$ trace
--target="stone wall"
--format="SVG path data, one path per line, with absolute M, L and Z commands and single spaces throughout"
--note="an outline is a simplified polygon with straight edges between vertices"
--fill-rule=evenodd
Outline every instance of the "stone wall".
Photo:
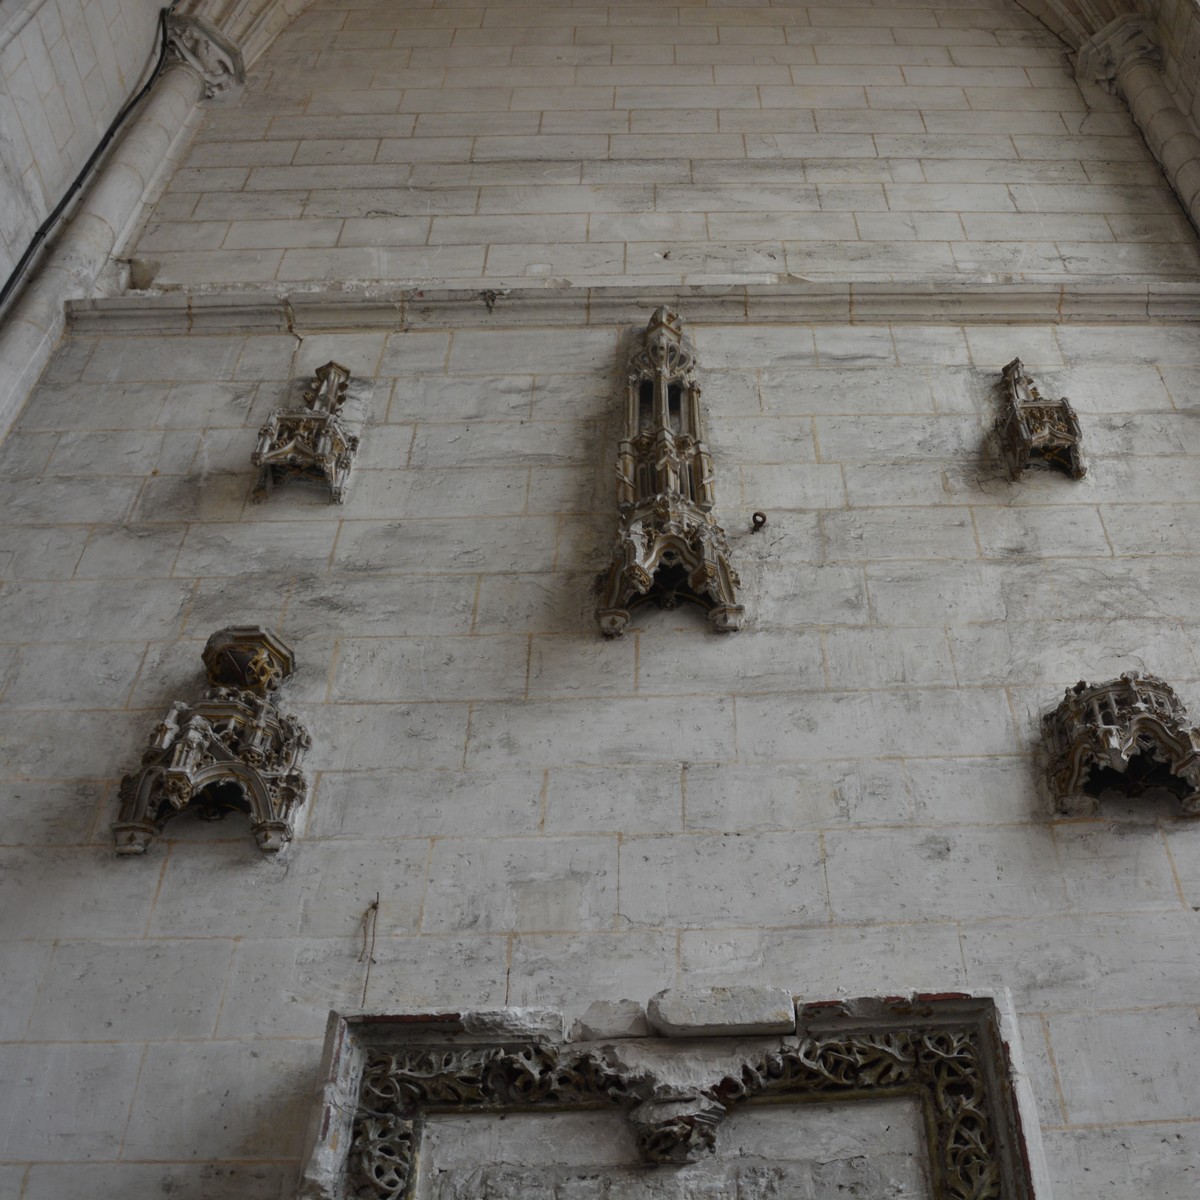
M 636 319 L 570 329 L 498 324 L 480 308 L 448 330 L 148 335 L 93 319 L 65 342 L 3 455 L 8 520 L 0 542 L 4 837 L 0 924 L 5 960 L 2 1190 L 32 1200 L 83 1187 L 98 1200 L 154 1192 L 206 1200 L 291 1196 L 327 1010 L 550 1003 L 576 1015 L 597 999 L 644 998 L 664 987 L 754 982 L 786 987 L 808 999 L 994 986 L 1013 989 L 1058 1200 L 1183 1200 L 1198 1167 L 1197 832 L 1167 799 L 1105 804 L 1098 820 L 1053 820 L 1037 774 L 1038 718 L 1075 681 L 1138 667 L 1165 673 L 1198 712 L 1195 387 L 1200 341 L 1192 327 L 693 325 L 717 471 L 717 509 L 743 577 L 748 628 L 720 638 L 694 614 L 641 612 L 625 639 L 602 641 L 590 613 L 616 525 L 611 481 L 625 331 Z M 215 826 L 182 821 L 142 859 L 112 856 L 115 787 L 170 701 L 197 695 L 203 639 L 228 622 L 263 622 L 294 642 L 300 666 L 283 697 L 312 731 L 314 790 L 286 855 L 264 859 L 240 817 Z M 345 507 L 297 483 L 252 506 L 249 455 L 263 416 L 330 357 L 352 369 L 351 412 L 364 441 Z M 1083 421 L 1091 471 L 1083 482 L 1037 472 L 1010 484 L 988 442 L 999 368 L 1018 353 L 1051 395 L 1070 393 Z M 363 915 L 379 896 L 374 962 L 365 961 Z
M 1105 801 L 1097 818 L 1057 818 L 1041 784 L 1039 718 L 1072 684 L 1134 669 L 1162 673 L 1200 718 L 1200 574 L 1194 235 L 1118 100 L 1075 84 L 1058 42 L 1015 4 L 984 0 L 908 8 L 878 4 L 428 7 L 321 0 L 292 25 L 237 99 L 216 103 L 135 249 L 151 294 L 82 306 L 16 428 L 0 448 L 0 945 L 6 989 L 0 1031 L 0 1194 L 26 1200 L 172 1195 L 177 1200 L 291 1200 L 329 1012 L 548 1005 L 576 1018 L 596 1000 L 644 999 L 664 988 L 755 983 L 807 999 L 1009 988 L 1038 1106 L 1055 1200 L 1191 1200 L 1200 1166 L 1199 833 L 1169 796 Z M 746 629 L 721 638 L 696 613 L 639 611 L 624 639 L 601 640 L 591 611 L 617 526 L 613 474 L 628 337 L 660 302 L 676 303 L 697 348 L 721 520 L 742 578 Z M 215 825 L 182 819 L 141 859 L 113 855 L 117 787 L 172 701 L 198 696 L 204 639 L 229 623 L 269 625 L 295 646 L 299 666 L 282 697 L 312 733 L 311 792 L 285 854 L 264 858 L 239 815 Z M 348 421 L 363 440 L 345 505 L 297 482 L 251 504 L 257 429 L 331 358 L 351 369 Z M 1000 369 L 1018 354 L 1049 396 L 1070 395 L 1083 423 L 1088 476 L 1006 475 L 991 439 Z M 894 280 L 890 297 L 857 282 Z
M 161 287 L 246 284 L 286 289 L 368 281 L 602 282 L 615 279 L 698 283 L 717 278 L 908 278 L 925 275 L 1176 276 L 1197 270 L 1193 234 L 1119 98 L 1077 85 L 1061 42 L 1010 0 L 903 7 L 852 2 L 826 6 L 685 4 L 540 6 L 514 2 L 447 8 L 353 0 L 319 0 L 283 33 L 236 104 L 215 108 L 133 252 L 144 262 L 138 278 Z
M 147 72 L 157 48 L 157 4 L 146 0 L 28 0 L 7 0 L 0 8 L 0 274 L 6 278 L 41 224 L 77 175 L 114 117 Z

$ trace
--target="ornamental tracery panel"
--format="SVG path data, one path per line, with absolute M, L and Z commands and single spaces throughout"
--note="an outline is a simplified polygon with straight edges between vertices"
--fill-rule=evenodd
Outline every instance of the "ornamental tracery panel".
M 710 1070 L 703 1069 L 705 1039 L 615 1039 L 574 1044 L 543 1037 L 472 1037 L 469 1020 L 458 1014 L 387 1018 L 330 1018 L 324 1100 L 301 1193 L 305 1200 L 409 1200 L 414 1194 L 423 1129 L 432 1115 L 454 1113 L 500 1118 L 504 1113 L 609 1110 L 623 1114 L 642 1164 L 660 1171 L 703 1160 L 717 1147 L 722 1122 L 732 1110 L 748 1104 L 911 1097 L 920 1106 L 925 1132 L 931 1193 L 936 1200 L 1035 1200 L 1035 1186 L 1020 1120 L 1006 1045 L 992 1001 L 950 996 L 905 1000 L 837 1002 L 801 1006 L 795 1036 L 722 1039 Z M 671 1055 L 695 1058 L 686 1072 L 671 1069 Z

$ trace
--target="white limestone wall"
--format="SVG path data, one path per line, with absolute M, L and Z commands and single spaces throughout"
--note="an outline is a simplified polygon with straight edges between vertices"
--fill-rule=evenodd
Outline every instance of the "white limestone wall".
M 693 325 L 717 468 L 718 516 L 731 536 L 749 615 L 746 631 L 720 638 L 690 614 L 640 613 L 624 640 L 603 642 L 592 621 L 592 585 L 615 531 L 611 481 L 624 328 L 498 326 L 481 307 L 452 330 L 151 335 L 91 325 L 65 342 L 3 453 L 4 528 L 0 534 L 0 1079 L 0 1194 L 32 1200 L 170 1195 L 176 1200 L 275 1200 L 292 1195 L 327 1009 L 547 1004 L 577 1015 L 596 999 L 644 998 L 667 986 L 753 983 L 786 987 L 807 999 L 998 986 L 1012 989 L 1041 1116 L 1055 1200 L 1184 1200 L 1193 1196 L 1200 1162 L 1199 829 L 1166 800 L 1106 803 L 1097 820 L 1053 820 L 1037 780 L 1038 717 L 1070 684 L 1132 668 L 1160 671 L 1200 715 L 1197 409 L 1200 337 L 1192 327 Z M 115 859 L 108 836 L 117 784 L 170 701 L 197 694 L 203 639 L 229 622 L 264 622 L 295 643 L 300 666 L 283 697 L 312 732 L 312 792 L 287 855 L 264 859 L 243 823 L 180 824 L 142 859 Z M 296 484 L 253 507 L 249 457 L 261 419 L 329 357 L 353 370 L 351 414 L 364 439 L 346 506 Z M 1091 468 L 1084 482 L 1039 473 L 1008 483 L 987 443 L 999 367 L 1019 353 L 1051 394 L 1069 393 L 1082 418 Z M 379 895 L 374 963 L 364 961 L 362 916 Z
M 156 317 L 93 316 L 64 342 L 0 458 L 0 978 L 0 1196 L 252 1200 L 292 1197 L 327 1010 L 552 1004 L 576 1016 L 597 999 L 645 998 L 668 985 L 775 984 L 806 998 L 1005 986 L 1016 1003 L 1057 1200 L 1191 1200 L 1200 1168 L 1199 833 L 1166 799 L 1106 804 L 1098 820 L 1053 820 L 1037 779 L 1038 717 L 1072 683 L 1133 668 L 1161 672 L 1200 718 L 1197 413 L 1200 335 L 1188 325 L 806 325 L 692 322 L 716 461 L 718 509 L 743 577 L 748 629 L 723 639 L 689 614 L 640 613 L 623 641 L 598 638 L 591 589 L 615 533 L 611 473 L 626 329 L 685 282 L 774 277 L 1187 280 L 1196 267 L 1194 237 L 1124 111 L 1102 92 L 1077 89 L 1055 41 L 1015 5 L 992 0 L 933 5 L 368 6 L 336 0 L 300 17 L 235 102 L 215 107 L 136 248 L 159 288 L 340 289 L 360 283 L 638 283 L 646 301 L 617 320 L 551 327 L 472 305 L 449 325 L 357 332 L 359 309 L 330 307 L 329 328 L 216 330 L 198 306 L 191 335 L 153 333 Z M 287 855 L 264 860 L 243 824 L 180 824 L 141 861 L 112 856 L 116 785 L 171 700 L 197 694 L 203 640 L 228 622 L 268 624 L 295 644 L 300 667 L 283 698 L 312 731 L 312 792 Z M 261 420 L 330 357 L 352 369 L 350 413 L 364 440 L 346 506 L 294 485 L 254 507 L 249 457 Z M 999 368 L 1018 353 L 1051 394 L 1070 394 L 1084 421 L 1089 477 L 1006 480 L 988 443 Z M 379 895 L 374 963 L 363 955 L 363 913 Z
M 43 220 L 65 192 L 153 60 L 158 40 L 157 23 L 159 4 L 149 0 L 5 0 L 0 5 L 0 277 L 6 278 Z
M 541 4 L 515 0 L 447 6 L 404 0 L 318 0 L 283 33 L 234 105 L 215 106 L 136 246 L 140 278 L 162 288 L 249 285 L 277 290 L 378 281 L 547 284 L 639 279 L 674 285 L 730 278 L 906 278 L 935 275 L 1047 277 L 1190 277 L 1199 267 L 1191 228 L 1119 99 L 1076 83 L 1062 43 L 1012 0 L 896 4 L 854 0 L 824 5 L 748 3 Z

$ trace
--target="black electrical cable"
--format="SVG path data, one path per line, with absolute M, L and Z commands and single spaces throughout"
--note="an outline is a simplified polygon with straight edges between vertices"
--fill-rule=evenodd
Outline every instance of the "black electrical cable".
M 165 62 L 168 48 L 168 17 L 177 0 L 173 0 L 170 5 L 161 9 L 159 15 L 161 42 L 157 61 L 147 82 L 121 109 L 73 182 L 54 209 L 37 230 L 21 258 L 0 291 L 0 311 L 17 287 L 36 252 L 83 184 L 127 117 L 145 97 L 160 75 Z

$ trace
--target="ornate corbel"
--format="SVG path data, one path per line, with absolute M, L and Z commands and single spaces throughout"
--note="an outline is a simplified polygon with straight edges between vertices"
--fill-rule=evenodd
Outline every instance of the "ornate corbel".
M 715 501 L 712 459 L 705 445 L 699 387 L 694 378 L 695 354 L 683 335 L 679 316 L 663 306 L 655 311 L 628 361 L 624 426 L 617 457 L 617 499 L 621 522 L 610 568 L 600 578 L 601 601 L 595 616 L 605 637 L 623 634 L 633 607 L 649 601 L 669 610 L 686 601 L 705 609 L 715 630 L 725 632 L 739 629 L 745 612 L 736 595 L 741 581 L 732 566 L 727 538 L 711 513 Z
M 203 820 L 220 820 L 231 810 L 245 813 L 263 853 L 279 852 L 292 840 L 292 812 L 307 796 L 307 782 L 299 766 L 312 740 L 295 718 L 280 712 L 272 695 L 293 670 L 294 656 L 290 647 L 268 629 L 253 626 L 225 628 L 213 634 L 202 653 L 210 687 L 199 702 L 176 701 L 151 735 L 139 770 L 121 779 L 119 820 L 111 826 L 118 855 L 143 854 L 172 817 L 189 810 Z
M 1185 708 L 1169 685 L 1155 676 L 1132 673 L 1093 686 L 1081 681 L 1068 690 L 1058 708 L 1043 717 L 1042 725 L 1048 751 L 1047 778 L 1058 811 L 1071 815 L 1095 815 L 1102 792 L 1112 788 L 1131 796 L 1153 788 L 1164 787 L 1179 796 L 1184 815 L 1200 816 L 1200 730 L 1192 726 Z
M 1081 449 L 1081 432 L 1077 416 L 1068 399 L 1048 400 L 1042 396 L 1033 379 L 1027 373 L 1019 357 L 1003 368 L 1004 408 L 995 425 L 1002 455 L 1014 481 L 1032 463 L 1040 462 L 1064 472 L 1073 479 L 1081 479 L 1087 472 Z
M 350 376 L 348 369 L 331 361 L 318 369 L 303 397 L 305 407 L 291 410 L 276 409 L 262 428 L 251 461 L 261 470 L 253 494 L 254 502 L 261 502 L 269 495 L 275 484 L 294 478 L 323 482 L 328 486 L 331 502 L 342 503 L 360 439 L 346 432 L 340 416 Z
M 245 82 L 245 68 L 240 48 L 209 22 L 199 17 L 173 14 L 168 17 L 168 48 L 175 57 L 197 71 L 204 83 L 204 98 L 209 99 Z

